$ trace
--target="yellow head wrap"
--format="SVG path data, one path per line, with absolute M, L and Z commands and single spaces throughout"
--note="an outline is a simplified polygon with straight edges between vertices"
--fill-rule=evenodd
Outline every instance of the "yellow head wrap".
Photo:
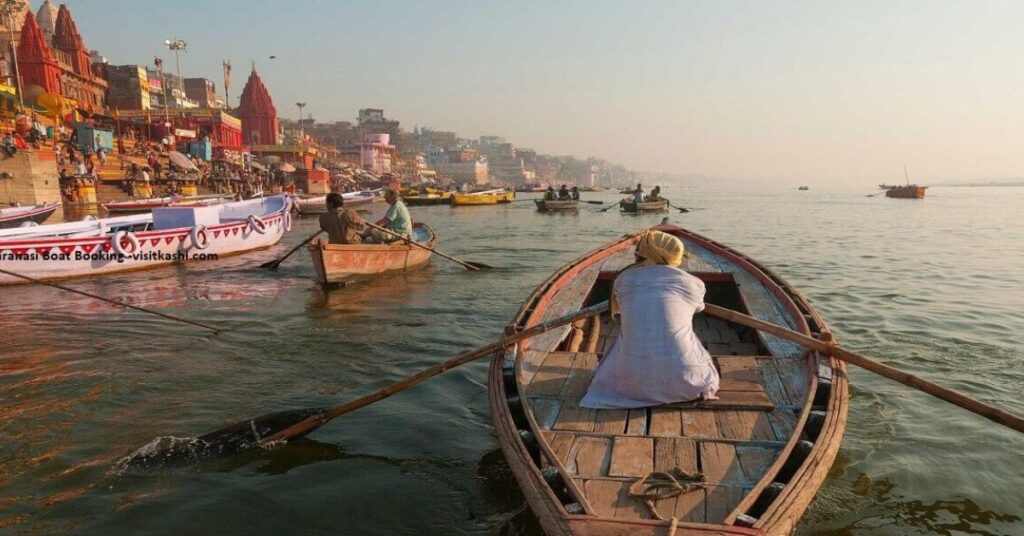
M 680 266 L 684 259 L 684 243 L 678 238 L 665 232 L 654 230 L 649 230 L 642 235 L 636 246 L 636 254 L 653 263 L 674 266 Z

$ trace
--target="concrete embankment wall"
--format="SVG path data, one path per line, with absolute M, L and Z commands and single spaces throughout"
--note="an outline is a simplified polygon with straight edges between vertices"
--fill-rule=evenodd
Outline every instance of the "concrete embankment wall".
M 0 151 L 0 204 L 8 203 L 26 205 L 41 204 L 51 202 L 60 202 L 61 198 L 56 161 L 52 149 L 45 148 L 37 150 L 19 150 L 13 158 Z

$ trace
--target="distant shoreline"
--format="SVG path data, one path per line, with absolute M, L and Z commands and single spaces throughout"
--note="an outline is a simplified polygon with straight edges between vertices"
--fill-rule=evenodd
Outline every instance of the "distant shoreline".
M 1013 182 L 998 182 L 976 183 L 964 183 L 942 184 L 937 184 L 934 186 L 955 187 L 1020 187 L 1024 186 L 1024 181 L 1015 181 Z

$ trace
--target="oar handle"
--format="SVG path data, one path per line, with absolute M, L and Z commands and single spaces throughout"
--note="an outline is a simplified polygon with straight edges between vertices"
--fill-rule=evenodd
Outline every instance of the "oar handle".
M 979 401 L 953 390 L 878 362 L 839 346 L 833 342 L 828 342 L 810 337 L 777 325 L 754 318 L 736 311 L 705 303 L 705 312 L 720 318 L 765 332 L 796 343 L 824 354 L 832 356 L 951 403 L 985 418 L 1024 433 L 1024 418 Z
M 59 289 L 115 305 L 144 312 L 172 320 L 211 330 L 216 332 L 223 331 L 223 329 L 149 309 L 107 298 L 83 291 L 64 286 L 6 270 L 0 268 L 1 273 L 35 283 Z
M 415 241 L 408 237 L 406 237 L 391 230 L 369 222 L 365 222 L 367 226 L 389 234 L 403 240 L 408 243 L 432 252 L 442 257 L 457 263 L 470 270 L 475 271 L 481 269 L 477 267 L 451 256 L 441 252 L 424 244 Z
M 459 355 L 452 359 L 432 366 L 402 380 L 363 397 L 329 409 L 324 412 L 308 418 L 274 434 L 261 439 L 260 444 L 265 444 L 305 435 L 333 419 L 371 404 L 414 386 L 432 377 L 485 356 L 523 340 L 576 321 L 600 314 L 608 310 L 610 302 L 604 301 L 579 311 L 538 324 L 513 335 L 504 337 L 498 341 Z

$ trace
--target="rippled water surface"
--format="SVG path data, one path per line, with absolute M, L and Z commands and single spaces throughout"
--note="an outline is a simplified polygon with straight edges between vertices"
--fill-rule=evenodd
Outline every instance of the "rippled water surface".
M 487 406 L 484 361 L 464 367 L 333 422 L 310 436 L 282 448 L 183 467 L 117 474 L 110 470 L 119 459 L 157 437 L 195 435 L 265 412 L 345 401 L 495 338 L 530 291 L 556 268 L 593 247 L 660 220 L 662 215 L 628 216 L 586 205 L 578 215 L 539 214 L 526 202 L 497 207 L 413 207 L 413 215 L 437 230 L 443 250 L 500 268 L 472 274 L 437 257 L 423 271 L 329 292 L 314 287 L 308 256 L 298 253 L 275 272 L 256 268 L 313 232 L 316 220 L 303 220 L 276 248 L 224 261 L 69 282 L 77 288 L 228 328 L 218 335 L 45 287 L 0 287 L 0 533 L 150 533 L 538 534 L 496 444 Z M 777 271 L 808 296 L 845 346 L 1024 415 L 1024 209 L 1024 188 L 933 188 L 924 201 L 869 198 L 857 191 L 665 189 L 677 204 L 699 209 L 671 220 L 742 250 Z M 852 399 L 846 438 L 832 472 L 798 531 L 804 534 L 1024 534 L 1024 436 L 867 372 L 851 369 Z M 615 200 L 615 194 L 591 194 L 590 199 Z

